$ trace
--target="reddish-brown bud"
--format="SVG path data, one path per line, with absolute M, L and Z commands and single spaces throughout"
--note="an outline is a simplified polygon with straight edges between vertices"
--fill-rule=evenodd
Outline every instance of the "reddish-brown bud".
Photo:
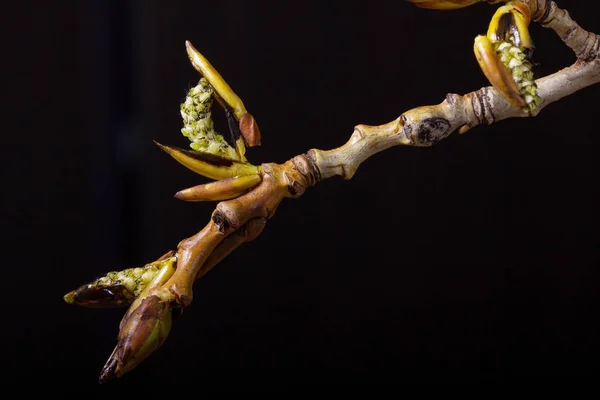
M 246 144 L 250 147 L 259 146 L 261 143 L 261 134 L 257 123 L 253 116 L 249 112 L 241 116 L 239 120 L 239 127 L 240 133 L 244 140 Z

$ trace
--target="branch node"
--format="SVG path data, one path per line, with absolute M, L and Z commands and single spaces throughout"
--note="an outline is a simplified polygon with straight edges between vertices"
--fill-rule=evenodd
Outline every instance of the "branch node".
M 552 1 L 542 0 L 530 0 L 529 3 L 530 11 L 531 9 L 532 20 L 539 23 L 543 25 L 549 23 L 548 18 L 552 8 L 552 4 L 556 8 L 556 4 Z
M 319 168 L 317 166 L 317 157 L 315 149 L 310 149 L 305 155 L 305 157 L 309 167 L 310 173 L 312 177 L 313 181 L 312 185 L 316 184 L 322 180 L 321 172 Z
M 213 214 L 212 219 L 213 223 L 218 227 L 220 233 L 224 233 L 231 225 L 227 218 L 223 213 L 219 211 L 215 211 Z
M 580 27 L 571 17 L 567 10 L 559 8 L 554 1 L 542 0 L 530 0 L 529 4 L 534 20 L 538 22 L 544 27 L 553 29 L 559 36 L 564 43 L 574 51 L 579 61 L 588 62 L 600 57 L 600 47 L 598 35 L 587 31 Z
M 600 35 L 595 34 L 588 32 L 589 37 L 586 42 L 587 45 L 585 49 L 582 53 L 577 55 L 579 59 L 585 62 L 591 62 L 595 60 L 600 60 Z
M 293 158 L 293 163 L 295 168 L 306 180 L 307 185 L 310 187 L 315 185 L 320 179 L 320 175 L 318 170 L 314 162 L 309 155 L 310 151 L 307 154 L 299 155 Z
M 496 119 L 493 113 L 493 108 L 491 100 L 491 96 L 489 87 L 485 87 L 473 92 L 471 102 L 473 109 L 474 114 L 480 124 L 484 124 L 490 125 L 494 123 Z

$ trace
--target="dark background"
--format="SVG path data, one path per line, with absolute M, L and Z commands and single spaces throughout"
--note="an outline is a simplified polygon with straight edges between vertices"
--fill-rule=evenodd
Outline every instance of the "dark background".
M 63 294 L 107 271 L 141 265 L 155 259 L 204 226 L 215 204 L 184 203 L 171 197 L 177 190 L 206 181 L 173 161 L 151 141 L 186 147 L 177 107 L 199 76 L 186 59 L 184 40 L 190 40 L 220 71 L 259 121 L 264 144 L 248 153 L 252 162 L 282 162 L 311 148 L 329 149 L 345 143 L 357 123 L 384 124 L 414 106 L 440 103 L 448 92 L 465 93 L 487 84 L 472 54 L 473 37 L 486 31 L 495 7 L 480 5 L 451 13 L 421 10 L 401 0 L 324 4 L 319 1 L 281 3 L 262 1 L 128 1 L 11 2 L 2 12 L 2 125 L 3 215 L 1 220 L 4 263 L 3 321 L 4 371 L 2 380 L 30 387 L 82 388 L 91 396 L 113 397 L 127 389 L 193 383 L 197 390 L 267 388 L 282 382 L 309 383 L 337 382 L 436 383 L 498 382 L 553 377 L 594 377 L 599 372 L 598 169 L 599 140 L 597 122 L 599 87 L 590 87 L 545 109 L 538 119 L 509 120 L 448 138 L 432 148 L 394 147 L 366 161 L 352 180 L 330 179 L 309 190 L 301 199 L 284 202 L 259 239 L 242 247 L 195 285 L 194 302 L 175 325 L 166 344 L 137 369 L 116 382 L 98 387 L 97 376 L 115 344 L 122 310 L 90 310 L 64 304 Z M 552 31 L 532 26 L 541 76 L 571 64 L 575 57 Z M 599 8 L 595 2 L 563 2 L 581 26 L 599 33 Z M 217 110 L 218 131 L 226 129 Z

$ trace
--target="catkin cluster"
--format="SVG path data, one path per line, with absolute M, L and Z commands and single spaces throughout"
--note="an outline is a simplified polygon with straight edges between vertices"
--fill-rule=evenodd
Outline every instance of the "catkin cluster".
M 541 100 L 537 93 L 537 87 L 532 70 L 533 66 L 523 51 L 518 47 L 507 41 L 494 42 L 495 49 L 501 61 L 510 71 L 518 87 L 520 93 L 526 103 L 524 111 L 533 111 L 539 104 Z
M 204 152 L 233 159 L 237 158 L 235 151 L 219 133 L 215 132 L 213 122 L 211 118 L 211 109 L 213 102 L 214 89 L 205 78 L 201 78 L 198 84 L 189 90 L 185 100 L 180 107 L 180 111 L 183 121 L 184 126 L 181 130 L 182 134 L 190 140 L 190 147 L 195 150 Z
M 138 296 L 149 283 L 150 283 L 162 266 L 162 264 L 157 262 L 146 265 L 142 267 L 131 268 L 120 271 L 113 271 L 108 273 L 100 278 L 89 284 L 90 287 L 101 288 L 113 288 L 121 286 L 126 290 L 121 293 L 124 296 L 132 299 Z

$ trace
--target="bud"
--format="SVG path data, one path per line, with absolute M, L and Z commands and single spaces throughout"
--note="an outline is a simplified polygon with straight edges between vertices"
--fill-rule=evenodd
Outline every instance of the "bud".
M 141 301 L 138 307 L 126 316 L 122 324 L 117 345 L 106 364 L 103 368 L 99 379 L 100 383 L 104 383 L 114 378 L 120 377 L 134 368 L 147 358 L 163 344 L 170 332 L 172 320 L 172 309 L 169 301 L 164 301 L 157 295 L 150 295 Z
M 540 105 L 541 99 L 538 95 L 538 89 L 534 78 L 532 58 L 534 49 L 534 44 L 528 28 L 531 18 L 531 11 L 528 4 L 520 1 L 510 1 L 497 10 L 492 18 L 486 35 L 478 35 L 475 40 L 474 49 L 476 58 L 483 72 L 490 82 L 507 101 L 524 112 L 532 112 Z M 461 128 L 461 134 L 466 130 Z
M 214 180 L 219 180 L 244 175 L 259 174 L 259 167 L 247 163 L 239 162 L 203 152 L 197 152 L 181 149 L 176 147 L 163 145 L 155 141 L 158 146 L 182 165 L 191 170 L 201 175 Z
M 196 186 L 179 191 L 175 194 L 175 198 L 186 201 L 217 201 L 235 198 L 245 193 L 259 184 L 262 179 L 260 174 L 251 174 L 249 175 L 238 176 Z
M 155 277 L 158 272 L 167 264 L 173 264 L 176 258 L 166 255 L 166 257 L 140 267 L 126 269 L 121 271 L 112 271 L 90 283 L 85 284 L 65 295 L 64 300 L 68 303 L 93 308 L 110 308 L 127 306 L 131 304 L 134 299 L 142 293 L 142 292 Z
M 222 100 L 232 109 L 235 116 L 238 119 L 247 112 L 243 102 L 211 64 L 189 41 L 186 41 L 186 48 L 189 59 L 195 69 L 207 80 L 217 93 Z
M 480 35 L 475 38 L 474 49 L 476 58 L 484 74 L 492 85 L 496 88 L 505 99 L 515 107 L 523 108 L 527 105 L 520 93 L 519 88 L 507 65 L 502 62 L 493 44 L 487 36 Z
M 101 372 L 100 383 L 119 377 L 134 368 L 162 345 L 166 339 L 170 330 L 172 321 L 172 297 L 169 292 L 160 288 L 171 278 L 175 271 L 176 256 L 172 256 L 161 261 L 162 267 L 139 295 L 131 304 L 121 321 L 117 345 Z
M 240 133 L 246 143 L 249 147 L 259 146 L 261 143 L 261 134 L 257 122 L 251 114 L 247 113 L 242 115 L 239 121 L 239 127 Z
M 114 308 L 123 307 L 129 305 L 135 297 L 124 285 L 117 284 L 107 287 L 103 287 L 92 284 L 86 284 L 75 290 L 70 292 L 64 296 L 64 300 L 69 304 L 73 304 L 91 308 Z

